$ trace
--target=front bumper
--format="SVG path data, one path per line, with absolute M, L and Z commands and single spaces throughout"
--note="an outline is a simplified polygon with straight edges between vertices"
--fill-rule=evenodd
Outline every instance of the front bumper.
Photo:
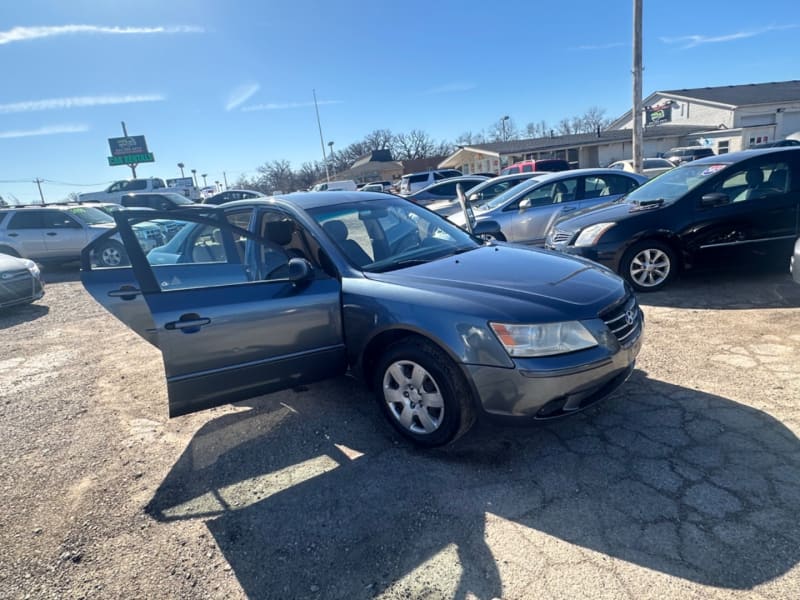
M 4 308 L 17 305 L 31 303 L 43 297 L 44 293 L 44 287 L 40 278 L 29 275 L 27 276 L 21 275 L 17 277 L 5 279 L 0 279 L 0 308 Z
M 621 345 L 607 329 L 603 343 L 596 348 L 567 355 L 542 359 L 516 359 L 514 369 L 474 365 L 464 365 L 483 412 L 486 416 L 524 421 L 535 421 L 557 418 L 583 410 L 606 397 L 622 384 L 631 373 L 642 344 L 644 320 L 635 339 L 626 340 L 626 345 Z

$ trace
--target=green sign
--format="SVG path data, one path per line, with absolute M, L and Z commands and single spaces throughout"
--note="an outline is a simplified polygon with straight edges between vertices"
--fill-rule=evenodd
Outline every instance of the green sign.
M 154 162 L 154 154 L 149 152 L 147 153 L 133 154 L 107 157 L 109 166 L 115 166 L 136 164 L 148 162 Z

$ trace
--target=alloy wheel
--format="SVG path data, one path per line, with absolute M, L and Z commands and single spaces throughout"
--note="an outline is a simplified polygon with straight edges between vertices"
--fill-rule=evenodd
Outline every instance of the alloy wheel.
M 631 261 L 629 268 L 631 279 L 638 285 L 644 288 L 650 288 L 658 286 L 664 283 L 670 274 L 671 268 L 671 262 L 667 253 L 657 248 L 648 248 L 642 250 L 635 255 Z

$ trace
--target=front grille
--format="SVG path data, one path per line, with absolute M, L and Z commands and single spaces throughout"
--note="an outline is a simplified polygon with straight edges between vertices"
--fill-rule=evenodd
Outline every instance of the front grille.
M 609 329 L 623 346 L 633 343 L 638 337 L 642 328 L 643 315 L 637 303 L 634 295 L 631 294 L 622 301 L 601 312 L 600 317 L 606 324 Z
M 0 303 L 22 298 L 32 297 L 36 292 L 36 285 L 33 277 L 27 269 L 2 273 L 4 274 L 0 275 Z

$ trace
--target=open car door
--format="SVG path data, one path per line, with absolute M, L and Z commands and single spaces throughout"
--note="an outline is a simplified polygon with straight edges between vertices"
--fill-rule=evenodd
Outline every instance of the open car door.
M 279 247 L 228 221 L 222 208 L 178 211 L 119 211 L 114 215 L 129 267 L 99 268 L 91 258 L 97 252 L 92 243 L 84 249 L 82 281 L 89 293 L 120 320 L 159 347 L 162 353 L 167 381 L 170 417 L 342 374 L 347 369 L 341 318 L 341 283 L 304 258 L 292 258 Z M 156 218 L 181 222 L 179 232 L 164 245 L 145 253 L 131 225 Z

